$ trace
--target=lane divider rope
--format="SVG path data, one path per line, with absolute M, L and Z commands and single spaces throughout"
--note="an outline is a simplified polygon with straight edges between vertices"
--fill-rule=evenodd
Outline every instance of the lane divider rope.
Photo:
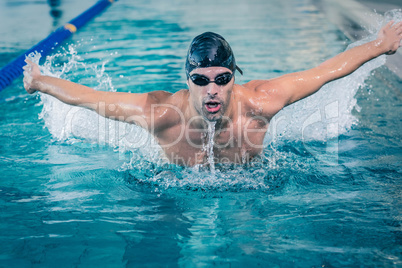
M 99 0 L 98 2 L 75 18 L 70 21 L 66 24 L 58 28 L 47 37 L 6 65 L 0 70 L 0 92 L 4 89 L 23 73 L 23 69 L 22 68 L 25 64 L 25 60 L 26 56 L 35 51 L 40 52 L 44 56 L 48 55 L 58 46 L 65 40 L 82 27 L 89 21 L 99 14 L 105 9 L 112 4 L 116 0 Z

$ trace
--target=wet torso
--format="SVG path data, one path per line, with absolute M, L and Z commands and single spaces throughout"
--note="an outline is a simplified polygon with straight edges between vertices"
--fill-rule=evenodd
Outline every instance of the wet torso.
M 257 120 L 251 120 L 247 118 L 241 118 L 229 124 L 223 129 L 219 129 L 215 131 L 211 128 L 207 129 L 196 129 L 185 125 L 187 124 L 179 124 L 164 131 L 157 136 L 158 140 L 167 157 L 171 163 L 182 165 L 193 165 L 206 163 L 212 160 L 207 158 L 212 156 L 215 163 L 246 163 L 257 155 L 261 153 L 264 137 L 266 132 L 267 126 L 261 126 L 261 122 Z
M 263 142 L 270 120 L 247 108 L 240 101 L 240 105 L 236 105 L 235 116 L 222 121 L 213 127 L 211 121 L 209 126 L 200 127 L 193 123 L 192 118 L 183 116 L 175 124 L 157 132 L 155 137 L 171 163 L 189 166 L 211 162 L 213 156 L 214 163 L 246 163 L 261 153 L 263 146 Z M 178 111 L 171 111 L 173 118 Z

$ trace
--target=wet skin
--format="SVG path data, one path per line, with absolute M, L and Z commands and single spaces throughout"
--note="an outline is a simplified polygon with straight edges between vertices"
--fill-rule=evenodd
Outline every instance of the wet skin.
M 172 120 L 172 124 L 154 134 L 170 161 L 179 164 L 192 165 L 206 163 L 208 157 L 206 148 L 209 140 L 208 125 L 214 123 L 215 130 L 214 137 L 214 156 L 215 162 L 234 162 L 239 163 L 248 161 L 261 152 L 263 140 L 269 123 L 270 116 L 262 116 L 263 111 L 248 101 L 252 96 L 252 90 L 246 85 L 241 86 L 234 83 L 234 78 L 226 85 L 220 86 L 213 83 L 203 86 L 195 85 L 190 78 L 187 82 L 189 89 L 180 91 L 173 95 L 171 99 L 180 100 L 188 100 L 174 103 L 177 108 L 182 103 L 178 110 L 167 108 L 168 117 Z M 222 67 L 208 67 L 194 70 L 191 74 L 201 74 L 213 81 L 215 77 L 231 71 Z M 271 110 L 270 115 L 277 112 Z
M 391 21 L 380 30 L 377 39 L 350 49 L 327 60 L 318 66 L 308 70 L 289 74 L 274 79 L 262 80 L 254 80 L 242 85 L 234 84 L 234 77 L 228 84 L 220 86 L 212 82 L 205 86 L 197 86 L 191 80 L 187 80 L 188 89 L 172 93 L 161 91 L 155 91 L 147 93 L 133 93 L 97 91 L 85 86 L 61 79 L 41 75 L 38 65 L 28 61 L 24 69 L 24 86 L 27 92 L 31 94 L 37 91 L 51 95 L 63 102 L 72 105 L 78 105 L 95 111 L 101 115 L 113 119 L 137 124 L 150 132 L 157 140 L 164 151 L 167 158 L 173 163 L 183 165 L 192 165 L 208 163 L 207 148 L 209 137 L 208 125 L 215 124 L 213 153 L 216 162 L 228 162 L 245 163 L 260 153 L 266 131 L 273 116 L 283 108 L 318 91 L 324 84 L 350 74 L 366 62 L 383 54 L 394 54 L 401 45 L 402 35 L 402 22 L 395 23 Z M 205 75 L 210 81 L 214 81 L 218 75 L 232 71 L 222 66 L 194 69 L 190 74 Z

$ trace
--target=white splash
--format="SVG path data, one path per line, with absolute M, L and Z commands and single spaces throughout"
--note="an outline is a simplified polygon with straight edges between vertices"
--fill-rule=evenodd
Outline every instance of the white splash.
M 95 112 L 82 107 L 68 105 L 47 94 L 39 94 L 43 108 L 38 117 L 44 120 L 45 127 L 49 130 L 55 140 L 64 141 L 71 143 L 86 142 L 95 144 L 111 146 L 121 153 L 134 150 L 151 159 L 159 155 L 159 147 L 149 133 L 143 129 L 135 125 L 108 119 L 100 116 Z M 71 44 L 68 51 L 47 57 L 44 65 L 40 66 L 41 73 L 45 75 L 72 80 L 71 76 L 73 71 L 84 70 L 82 76 L 87 77 L 91 77 L 95 80 L 91 86 L 97 90 L 102 90 L 115 91 L 110 78 L 105 71 L 105 62 L 100 69 L 96 64 L 84 64 Z M 40 53 L 33 53 L 27 57 L 38 64 L 40 59 Z
M 210 166 L 211 175 L 213 176 L 215 175 L 215 171 L 214 152 L 213 153 L 214 144 L 215 128 L 216 122 L 209 122 L 208 120 L 208 142 L 205 149 L 206 149 L 207 154 L 208 158 L 207 158 L 209 166 Z
M 201 190 L 215 189 L 219 191 L 257 189 L 269 190 L 274 185 L 271 177 L 281 188 L 281 170 L 292 170 L 300 168 L 299 172 L 304 172 L 309 164 L 284 152 L 276 152 L 274 148 L 267 149 L 265 153 L 273 153 L 264 157 L 264 166 L 258 166 L 251 168 L 245 168 L 238 166 L 222 171 L 222 167 L 216 168 L 213 157 L 213 138 L 214 126 L 209 126 L 208 156 L 209 170 L 201 167 L 182 168 L 177 167 L 165 168 L 167 164 L 161 159 L 160 148 L 148 132 L 134 125 L 106 119 L 87 109 L 67 105 L 48 95 L 40 94 L 41 102 L 43 109 L 40 115 L 54 139 L 73 143 L 78 142 L 88 142 L 103 145 L 111 146 L 122 152 L 128 151 L 132 152 L 132 158 L 122 166 L 120 170 L 133 171 L 133 178 L 144 183 L 156 184 L 160 188 L 177 188 Z M 355 94 L 374 69 L 379 67 L 385 63 L 385 56 L 381 56 L 365 64 L 351 75 L 328 84 L 317 93 L 310 97 L 286 108 L 273 118 L 265 143 L 269 143 L 273 140 L 326 140 L 335 138 L 340 134 L 347 132 L 357 120 L 352 111 L 357 108 Z M 47 58 L 41 69 L 44 74 L 71 80 L 75 78 L 70 72 L 82 72 L 76 76 L 81 78 L 80 82 L 99 90 L 114 91 L 112 81 L 105 71 L 105 62 L 100 68 L 95 64 L 84 63 L 75 50 L 74 46 L 70 46 L 67 51 Z M 350 45 L 349 48 L 370 40 L 374 38 L 374 34 L 368 38 Z M 40 54 L 34 54 L 29 57 L 35 62 L 39 62 Z M 390 14 L 386 20 L 395 19 L 395 15 Z M 281 160 L 276 164 L 275 159 Z M 286 180 L 288 175 L 283 175 Z
M 264 143 L 268 144 L 272 141 L 290 140 L 297 141 L 309 141 L 313 140 L 326 141 L 337 137 L 341 134 L 348 132 L 351 128 L 358 120 L 353 114 L 354 111 L 358 112 L 360 108 L 357 104 L 356 93 L 361 87 L 365 86 L 365 81 L 372 73 L 372 71 L 385 64 L 387 56 L 383 55 L 366 63 L 351 74 L 345 77 L 329 83 L 323 86 L 318 92 L 307 98 L 285 108 L 272 119 L 271 124 Z M 380 28 L 390 20 L 401 21 L 402 17 L 402 10 L 394 10 L 386 13 L 384 21 L 378 21 L 376 31 L 372 33 L 366 38 L 349 45 L 347 49 L 357 46 L 375 39 Z

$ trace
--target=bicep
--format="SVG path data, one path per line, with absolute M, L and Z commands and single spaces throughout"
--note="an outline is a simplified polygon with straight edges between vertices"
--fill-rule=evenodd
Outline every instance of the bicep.
M 317 67 L 304 71 L 286 75 L 281 78 L 282 80 L 289 99 L 288 104 L 292 103 L 311 95 L 320 89 L 324 85 L 329 82 L 343 77 L 350 74 L 367 61 L 378 55 L 374 52 L 370 50 L 370 43 L 368 43 L 357 47 L 353 48 L 342 53 L 322 63 Z
M 91 100 L 89 109 L 90 108 L 94 110 L 100 115 L 114 120 L 123 121 L 130 123 L 135 123 L 141 125 L 146 123 L 147 114 L 148 110 L 147 107 L 149 106 L 148 93 L 136 94 L 138 93 L 113 92 L 93 91 L 87 98 Z
M 150 106 L 163 98 L 166 94 L 158 92 L 152 93 L 134 93 L 98 91 L 83 85 L 57 78 L 45 76 L 41 76 L 38 80 L 37 85 L 41 92 L 51 95 L 55 97 L 64 103 L 76 106 L 84 107 L 95 111 L 102 116 L 107 117 L 111 119 L 144 125 L 150 113 Z
M 129 123 L 133 123 L 148 130 L 154 129 L 169 120 L 163 115 L 170 114 L 166 112 L 170 106 L 166 102 L 171 95 L 171 93 L 160 91 L 153 91 L 155 92 L 143 93 L 106 92 L 100 93 L 97 98 L 98 102 L 96 111 L 101 115 L 108 118 Z
M 320 70 L 320 66 L 312 69 L 300 72 L 293 73 L 269 80 L 255 80 L 248 83 L 247 87 L 255 88 L 255 96 L 251 98 L 252 106 L 262 108 L 265 116 L 272 116 L 278 112 L 284 107 L 291 104 L 312 94 L 319 90 L 324 84 L 332 79 L 327 74 L 329 73 L 324 70 Z
M 282 92 L 281 94 L 284 99 L 285 105 L 289 105 L 295 102 L 311 95 L 318 91 L 323 85 L 332 80 L 331 73 L 325 70 L 321 65 L 312 69 L 307 70 L 286 75 L 279 77 L 277 83 Z

